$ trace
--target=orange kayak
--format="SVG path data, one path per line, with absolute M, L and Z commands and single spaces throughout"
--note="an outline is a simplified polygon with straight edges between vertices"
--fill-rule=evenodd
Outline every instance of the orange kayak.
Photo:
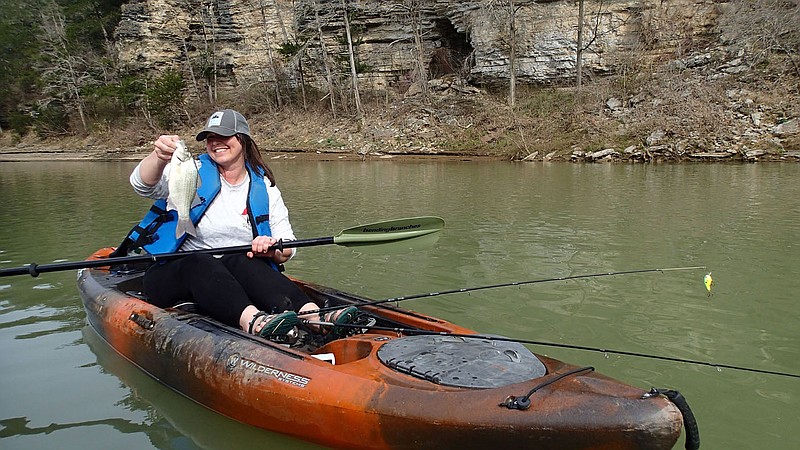
M 655 395 L 594 372 L 592 367 L 579 367 L 533 353 L 519 343 L 477 336 L 473 331 L 433 317 L 386 305 L 361 306 L 372 321 L 348 336 L 327 343 L 300 331 L 294 342 L 276 343 L 250 335 L 183 308 L 160 309 L 146 302 L 140 294 L 142 272 L 102 267 L 80 270 L 78 284 L 89 323 L 111 347 L 155 379 L 212 410 L 241 422 L 334 448 L 365 449 L 481 448 L 590 449 L 671 449 L 682 434 L 683 418 L 680 409 L 663 395 Z M 369 299 L 295 280 L 314 301 L 327 306 L 370 303 Z M 108 248 L 97 251 L 90 259 L 106 259 L 113 249 Z

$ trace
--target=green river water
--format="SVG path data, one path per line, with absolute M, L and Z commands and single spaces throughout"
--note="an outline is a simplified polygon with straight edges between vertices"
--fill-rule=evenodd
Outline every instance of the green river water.
M 447 226 L 435 246 L 402 255 L 332 246 L 301 249 L 287 269 L 291 275 L 377 299 L 510 282 L 638 269 L 703 266 L 709 269 L 589 278 L 437 296 L 405 302 L 403 306 L 483 332 L 525 339 L 610 349 L 800 374 L 799 290 L 800 286 L 800 164 L 591 165 L 491 162 L 322 162 L 271 160 L 299 239 L 328 236 L 361 223 L 421 215 L 443 217 Z M 317 448 L 309 443 L 244 426 L 213 413 L 162 386 L 116 355 L 87 327 L 72 270 L 39 276 L 0 277 L 0 449 L 151 449 Z M 127 180 L 133 163 L 70 162 L 0 163 L 0 268 L 83 259 L 99 247 L 117 245 L 150 204 L 133 194 Z M 690 403 L 699 424 L 702 449 L 800 449 L 800 379 L 591 351 L 538 346 L 532 350 L 576 364 L 595 366 L 598 371 L 642 388 L 659 387 L 679 390 Z M 716 282 L 709 298 L 702 282 L 708 270 Z

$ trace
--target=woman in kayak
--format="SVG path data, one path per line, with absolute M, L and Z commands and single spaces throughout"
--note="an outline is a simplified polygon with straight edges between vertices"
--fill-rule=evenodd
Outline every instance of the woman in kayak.
M 286 335 L 299 322 L 298 311 L 303 318 L 319 319 L 340 325 L 352 322 L 359 313 L 355 306 L 311 317 L 302 313 L 320 309 L 293 282 L 279 272 L 279 267 L 294 256 L 294 248 L 271 249 L 279 240 L 288 241 L 295 239 L 287 210 L 271 170 L 263 160 L 245 118 L 234 110 L 227 109 L 213 113 L 195 140 L 205 142 L 206 154 L 200 156 L 200 168 L 195 172 L 175 169 L 183 161 L 173 157 L 180 139 L 177 135 L 162 135 L 154 142 L 154 150 L 139 163 L 129 180 L 137 194 L 158 200 L 146 217 L 128 236 L 132 243 L 153 254 L 218 248 L 251 244 L 253 249 L 246 254 L 211 255 L 206 253 L 193 253 L 182 258 L 154 263 L 144 275 L 143 285 L 150 302 L 160 307 L 170 307 L 191 299 L 200 311 L 228 325 L 265 337 Z M 190 203 L 196 192 L 198 197 L 191 208 L 191 218 L 196 226 L 193 234 L 176 232 L 176 214 L 169 207 L 184 201 L 177 197 L 188 196 Z M 345 333 L 343 327 L 334 327 L 334 333 Z

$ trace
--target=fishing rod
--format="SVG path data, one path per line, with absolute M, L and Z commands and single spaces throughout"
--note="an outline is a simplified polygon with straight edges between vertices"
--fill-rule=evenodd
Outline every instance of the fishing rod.
M 434 292 L 396 297 L 373 301 L 366 302 L 358 304 L 359 307 L 368 306 L 375 306 L 387 303 L 394 303 L 402 301 L 460 293 L 514 286 L 519 286 L 532 284 L 579 279 L 643 273 L 676 271 L 689 270 L 705 270 L 706 266 L 689 266 L 687 267 L 653 268 L 589 274 L 566 276 L 540 279 L 525 281 L 519 281 L 496 284 Z M 308 313 L 314 313 L 319 312 L 323 313 L 353 306 L 348 304 L 321 308 L 315 311 L 308 311 Z
M 511 338 L 493 335 L 440 332 L 411 328 L 388 327 L 352 324 L 337 324 L 330 322 L 303 320 L 306 324 L 323 326 L 352 328 L 362 330 L 386 331 L 399 334 L 414 335 L 448 336 L 471 339 L 478 339 L 563 348 L 577 350 L 581 350 L 628 356 L 713 367 L 719 369 L 727 369 L 794 378 L 800 378 L 800 374 L 759 369 L 720 363 L 641 353 L 608 349 L 604 348 L 533 340 Z

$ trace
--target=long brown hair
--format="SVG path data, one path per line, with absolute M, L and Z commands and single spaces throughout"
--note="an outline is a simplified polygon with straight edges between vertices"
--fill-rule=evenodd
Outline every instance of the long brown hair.
M 260 171 L 261 174 L 269 179 L 272 187 L 276 185 L 275 177 L 272 171 L 264 161 L 257 145 L 251 137 L 242 133 L 237 133 L 236 138 L 242 146 L 245 152 L 245 161 L 250 165 L 253 170 Z

